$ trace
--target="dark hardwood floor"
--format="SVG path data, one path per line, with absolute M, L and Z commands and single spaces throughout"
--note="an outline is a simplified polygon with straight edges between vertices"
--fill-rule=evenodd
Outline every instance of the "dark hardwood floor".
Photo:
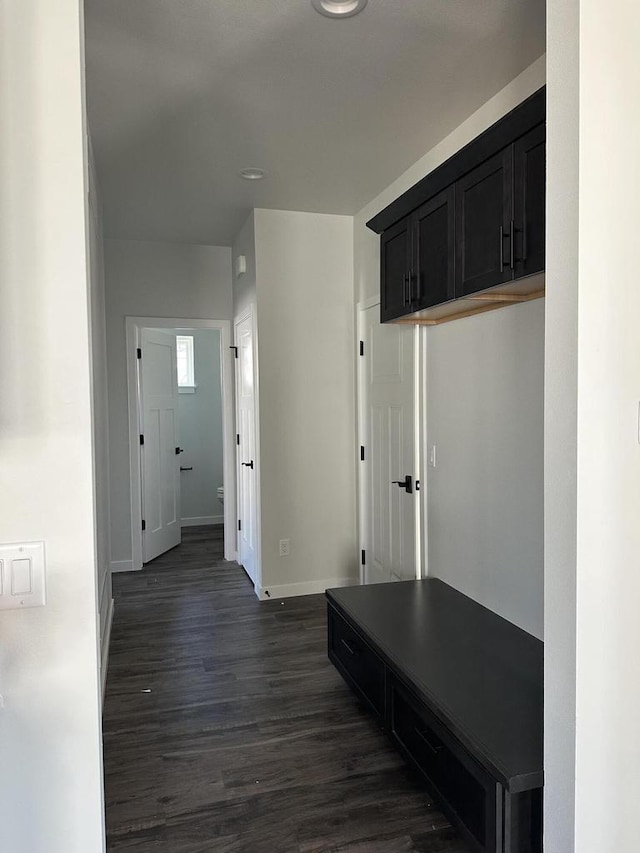
M 109 852 L 138 851 L 142 853 L 276 853 L 280 851 L 350 853 L 467 853 L 467 849 L 409 770 L 327 660 L 324 595 L 259 603 L 242 568 L 222 560 L 221 528 L 191 528 L 184 531 L 183 544 L 137 573 L 114 575 L 115 610 L 104 715 L 106 814 Z

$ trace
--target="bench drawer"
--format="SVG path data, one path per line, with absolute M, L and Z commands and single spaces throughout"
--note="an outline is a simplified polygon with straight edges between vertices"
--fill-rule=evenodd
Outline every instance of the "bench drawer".
M 343 676 L 347 682 L 379 717 L 384 718 L 385 702 L 385 667 L 383 662 L 359 634 L 330 604 L 328 610 L 328 648 L 329 658 Z
M 391 736 L 401 750 L 425 777 L 430 790 L 450 816 L 463 829 L 478 851 L 495 851 L 500 839 L 496 839 L 497 797 L 497 784 L 489 775 L 466 751 L 427 708 L 396 679 L 390 676 L 388 698 Z

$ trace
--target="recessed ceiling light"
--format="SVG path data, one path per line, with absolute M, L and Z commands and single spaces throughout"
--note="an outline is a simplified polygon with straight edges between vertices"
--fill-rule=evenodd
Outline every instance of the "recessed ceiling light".
M 311 0 L 313 7 L 321 14 L 328 17 L 339 18 L 344 18 L 354 16 L 363 10 L 367 3 L 367 0 Z
M 252 167 L 240 169 L 240 176 L 246 180 L 252 181 L 261 179 L 265 177 L 265 172 L 263 169 Z

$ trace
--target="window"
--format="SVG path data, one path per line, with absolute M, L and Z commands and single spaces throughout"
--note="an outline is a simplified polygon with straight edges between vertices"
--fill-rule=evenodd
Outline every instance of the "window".
M 182 393 L 193 393 L 195 389 L 194 348 L 194 336 L 176 335 L 178 389 Z

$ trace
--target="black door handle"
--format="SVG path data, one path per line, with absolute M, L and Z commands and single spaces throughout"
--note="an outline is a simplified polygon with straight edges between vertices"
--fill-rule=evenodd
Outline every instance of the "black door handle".
M 181 448 L 176 446 L 175 450 L 175 454 L 178 455 L 183 453 L 185 451 Z
M 252 459 L 250 462 L 241 463 L 242 465 L 243 466 L 248 467 L 252 469 L 254 468 L 254 463 Z
M 397 484 L 401 488 L 406 489 L 407 493 L 413 493 L 412 482 L 412 478 L 410 475 L 406 475 L 404 480 L 400 481 L 392 481 L 392 484 Z

